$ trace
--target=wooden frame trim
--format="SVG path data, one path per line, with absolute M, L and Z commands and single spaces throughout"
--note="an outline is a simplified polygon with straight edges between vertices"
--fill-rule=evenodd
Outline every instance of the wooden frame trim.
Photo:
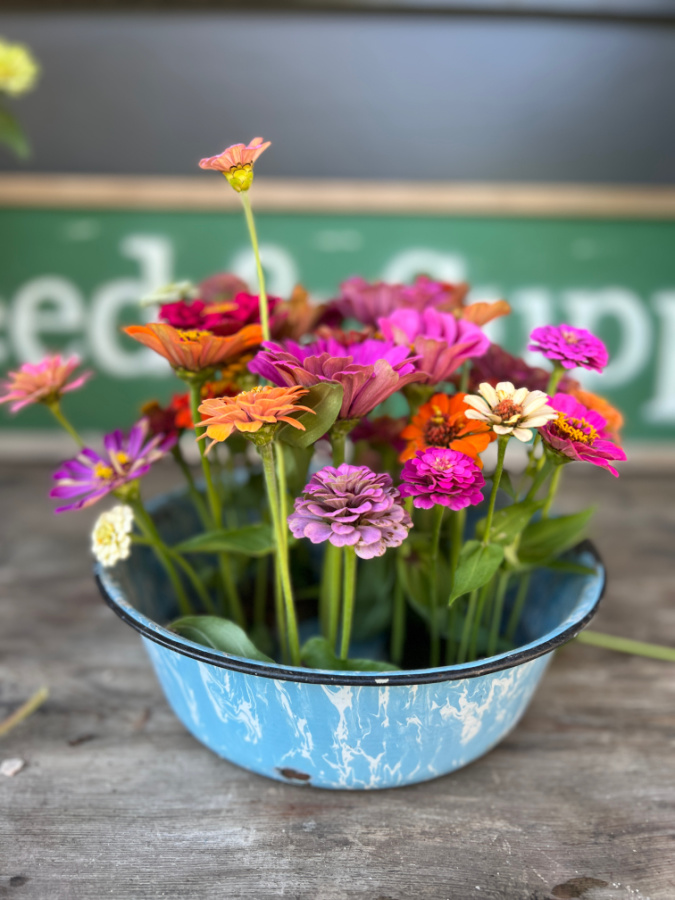
M 286 213 L 505 216 L 675 219 L 675 187 L 476 183 L 285 179 L 259 177 L 252 190 L 255 207 L 258 211 Z M 237 195 L 211 173 L 189 177 L 95 176 L 1 173 L 0 178 L 0 208 L 26 208 L 92 210 L 238 211 L 240 207 Z

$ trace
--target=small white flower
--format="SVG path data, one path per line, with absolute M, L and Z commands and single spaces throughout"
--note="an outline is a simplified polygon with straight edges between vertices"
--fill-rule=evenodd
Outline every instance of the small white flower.
M 529 391 L 525 388 L 516 389 L 511 382 L 501 382 L 494 388 L 488 383 L 481 383 L 479 387 L 480 396 L 472 395 L 465 396 L 465 403 L 473 408 L 466 412 L 466 418 L 487 422 L 498 436 L 511 434 L 519 440 L 525 442 L 532 438 L 532 429 L 539 428 L 551 420 L 557 418 L 558 413 L 548 405 L 549 398 L 547 394 L 541 391 Z
M 189 281 L 182 281 L 167 284 L 157 288 L 141 298 L 139 302 L 141 307 L 167 304 L 184 300 L 191 300 L 199 297 L 199 290 L 194 284 Z
M 129 557 L 131 550 L 131 534 L 134 518 L 133 511 L 129 505 L 119 505 L 101 514 L 98 518 L 92 532 L 92 551 L 97 560 L 105 567 L 112 567 L 119 561 Z

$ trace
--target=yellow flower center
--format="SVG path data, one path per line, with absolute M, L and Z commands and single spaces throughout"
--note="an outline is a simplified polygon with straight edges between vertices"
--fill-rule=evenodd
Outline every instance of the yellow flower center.
M 212 336 L 210 332 L 199 330 L 182 330 L 178 332 L 180 340 L 184 342 L 187 341 L 199 342 L 208 337 Z
M 579 419 L 569 416 L 560 411 L 554 425 L 555 429 L 561 434 L 576 442 L 592 445 L 598 436 L 597 430 L 584 419 Z
M 576 344 L 579 340 L 578 336 L 572 332 L 563 331 L 562 333 L 566 343 L 571 344 Z
M 223 173 L 231 186 L 238 192 L 247 191 L 251 186 L 253 179 L 253 165 L 249 163 L 232 166 L 229 171 Z
M 125 466 L 129 464 L 130 460 L 129 456 L 126 452 L 122 451 L 115 452 L 115 457 L 117 461 L 121 466 Z
M 109 466 L 101 462 L 96 464 L 94 471 L 95 477 L 100 480 L 106 481 L 112 478 L 114 474 L 113 469 Z

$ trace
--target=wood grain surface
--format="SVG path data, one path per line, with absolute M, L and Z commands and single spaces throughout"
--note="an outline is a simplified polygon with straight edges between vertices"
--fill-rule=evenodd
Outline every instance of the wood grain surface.
M 572 644 L 559 652 L 522 723 L 494 752 L 460 772 L 419 786 L 374 793 L 327 792 L 273 783 L 219 760 L 187 734 L 167 707 L 137 635 L 106 609 L 93 586 L 87 549 L 89 527 L 97 511 L 53 516 L 44 497 L 51 471 L 43 466 L 3 465 L 0 476 L 0 720 L 43 684 L 49 685 L 50 697 L 41 709 L 0 742 L 0 760 L 17 757 L 27 763 L 15 777 L 0 776 L 0 897 L 12 900 L 143 900 L 147 898 L 335 900 L 671 900 L 675 897 L 675 667 Z M 672 575 L 675 538 L 675 482 L 658 474 L 627 473 L 617 482 L 604 472 L 577 473 L 565 484 L 561 506 L 572 509 L 592 498 L 602 503 L 593 535 L 610 569 L 610 585 L 596 627 L 615 633 L 675 644 L 675 588 Z M 151 486 L 156 491 L 167 481 L 161 470 Z

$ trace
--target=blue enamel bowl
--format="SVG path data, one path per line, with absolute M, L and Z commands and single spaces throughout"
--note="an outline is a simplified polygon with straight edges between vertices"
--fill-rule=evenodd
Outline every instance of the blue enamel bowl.
M 131 559 L 109 571 L 97 566 L 96 577 L 104 599 L 119 616 L 140 633 L 168 701 L 180 721 L 198 740 L 226 760 L 264 776 L 289 783 L 332 789 L 380 789 L 412 784 L 448 774 L 479 758 L 500 742 L 523 715 L 556 649 L 579 633 L 595 614 L 604 589 L 605 570 L 591 543 L 583 542 L 568 557 L 593 571 L 585 574 L 545 570 L 535 573 L 522 618 L 517 649 L 467 664 L 394 672 L 336 672 L 262 663 L 216 651 L 176 635 L 163 625 L 177 615 L 168 583 L 145 547 L 135 547 Z M 167 541 L 185 537 L 186 511 L 180 498 L 160 498 L 152 510 Z

